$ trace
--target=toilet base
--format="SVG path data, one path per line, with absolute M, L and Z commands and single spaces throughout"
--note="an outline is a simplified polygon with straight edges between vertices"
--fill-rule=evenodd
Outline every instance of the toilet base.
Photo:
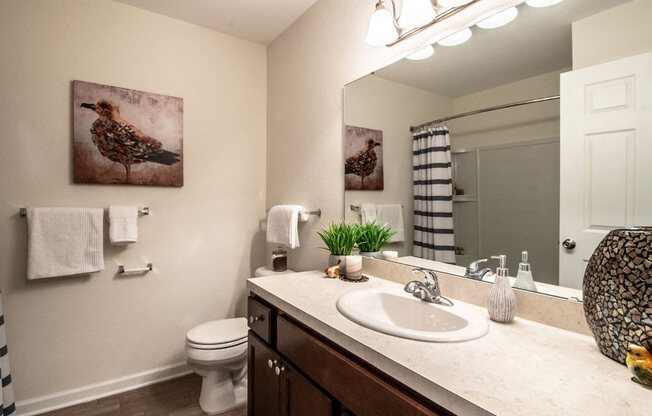
M 201 371 L 200 375 L 203 377 L 199 402 L 201 409 L 206 413 L 212 415 L 219 414 L 238 407 L 245 405 L 247 401 L 247 370 L 245 366 L 242 370 L 234 372 L 219 370 L 207 370 Z

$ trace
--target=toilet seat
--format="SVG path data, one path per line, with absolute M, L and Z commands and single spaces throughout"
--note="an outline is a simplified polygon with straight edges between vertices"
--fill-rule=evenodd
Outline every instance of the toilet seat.
M 216 350 L 229 348 L 238 346 L 247 342 L 247 336 L 248 328 L 246 318 L 232 318 L 220 320 L 212 321 L 194 327 L 187 332 L 186 339 L 186 345 L 191 348 L 205 350 Z

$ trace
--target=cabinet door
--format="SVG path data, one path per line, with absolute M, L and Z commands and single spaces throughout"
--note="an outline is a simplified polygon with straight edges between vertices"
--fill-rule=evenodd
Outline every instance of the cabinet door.
M 270 348 L 261 341 L 250 331 L 248 338 L 248 416 L 280 416 L 280 386 L 279 377 L 274 373 L 278 363 L 278 355 L 273 352 Z
M 299 373 L 296 369 L 284 362 L 280 364 L 281 390 L 281 414 L 284 416 L 332 416 L 334 413 L 334 405 L 331 399 L 315 385 L 310 381 Z

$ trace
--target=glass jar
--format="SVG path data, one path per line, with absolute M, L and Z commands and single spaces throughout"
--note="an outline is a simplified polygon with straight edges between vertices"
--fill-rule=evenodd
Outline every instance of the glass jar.
M 287 270 L 287 251 L 282 246 L 278 246 L 277 249 L 272 252 L 272 268 L 274 272 L 283 272 Z

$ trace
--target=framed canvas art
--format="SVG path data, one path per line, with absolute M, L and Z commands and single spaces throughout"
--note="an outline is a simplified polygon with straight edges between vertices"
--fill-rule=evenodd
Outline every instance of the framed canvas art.
M 183 102 L 181 98 L 80 81 L 73 81 L 73 179 L 75 183 L 144 185 L 163 186 L 183 186 Z
M 382 131 L 367 128 L 351 126 L 345 126 L 344 154 L 345 184 L 345 190 L 384 190 L 383 164 L 382 139 Z

